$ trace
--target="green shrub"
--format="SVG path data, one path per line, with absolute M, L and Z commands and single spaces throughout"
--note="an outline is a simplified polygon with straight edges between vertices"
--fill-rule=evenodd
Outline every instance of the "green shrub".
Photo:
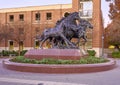
M 2 51 L 2 55 L 5 56 L 9 56 L 9 51 L 3 50 Z
M 81 58 L 79 62 L 81 64 L 88 64 L 87 60 L 83 58 Z
M 18 62 L 19 62 L 23 63 L 25 59 L 23 56 L 18 56 L 14 58 L 9 61 Z
M 87 51 L 90 57 L 91 56 L 95 56 L 96 53 L 95 50 L 87 50 Z
M 39 64 L 88 64 L 101 63 L 109 61 L 108 60 L 103 58 L 99 58 L 92 56 L 86 58 L 82 58 L 79 60 L 64 60 L 58 59 L 46 58 L 41 60 L 29 59 L 22 57 L 24 56 L 19 56 L 17 57 L 16 57 L 12 59 L 11 60 L 11 61 L 16 62 L 26 63 Z
M 94 56 L 90 56 L 84 60 L 88 61 L 87 62 L 87 64 L 97 63 L 101 63 L 109 61 L 107 59 L 95 57 Z
M 120 52 L 113 52 L 112 55 L 113 58 L 120 58 Z
M 8 51 L 10 56 L 10 54 L 13 54 L 15 55 L 18 56 L 18 52 L 13 50 L 14 51 Z
M 20 56 L 24 56 L 24 55 L 27 51 L 28 50 L 24 50 L 20 52 Z
M 2 50 L 2 52 L 0 52 L 1 55 L 5 56 L 9 56 L 11 54 L 15 54 L 13 55 L 17 56 L 19 55 L 18 51 L 16 51 L 12 50 L 14 51 Z M 27 51 L 28 50 L 24 50 L 20 52 L 20 56 L 24 56 L 24 55 Z
M 18 56 L 18 52 L 13 50 L 14 51 L 2 50 L 1 54 L 4 56 L 10 56 L 8 55 L 13 54 L 17 56 Z

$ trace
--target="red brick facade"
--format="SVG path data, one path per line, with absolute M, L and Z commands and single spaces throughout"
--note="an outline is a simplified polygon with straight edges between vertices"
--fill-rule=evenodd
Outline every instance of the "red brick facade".
M 53 28 L 55 25 L 56 21 L 60 19 L 62 16 L 63 18 L 64 13 L 67 12 L 71 12 L 78 11 L 82 8 L 79 7 L 81 7 L 80 0 L 72 0 L 72 4 L 59 5 L 43 6 L 28 7 L 18 8 L 2 9 L 0 11 L 0 24 L 11 24 L 11 25 L 15 22 L 18 22 L 19 20 L 19 15 L 22 14 L 24 15 L 24 21 L 22 22 L 27 22 L 29 25 L 27 29 L 28 33 L 26 38 L 24 42 L 24 47 L 30 47 L 28 48 L 34 47 L 34 40 L 35 42 L 34 36 L 37 35 L 37 31 L 41 32 L 46 28 Z M 101 48 L 101 42 L 102 30 L 103 26 L 102 28 L 101 11 L 101 0 L 93 0 L 93 20 L 92 18 L 94 26 L 93 35 L 93 47 L 97 48 Z M 46 15 L 47 13 L 51 13 L 52 15 L 51 20 L 46 20 Z M 35 16 L 36 13 L 40 13 L 40 21 L 36 21 Z M 10 15 L 14 15 L 14 22 L 11 23 L 9 20 L 10 16 Z M 4 47 L 4 40 L 2 44 L 0 44 L 0 47 Z M 17 47 L 18 47 L 17 43 L 14 43 L 14 46 Z
M 92 44 L 94 50 L 96 50 L 97 54 L 97 56 L 102 56 L 103 54 L 103 45 L 104 41 L 103 43 L 104 40 L 101 39 L 105 39 L 103 37 L 103 26 L 102 17 L 101 4 L 101 0 L 96 0 L 98 1 L 94 0 L 93 1 L 93 22 L 94 26 L 93 33 L 93 41 L 92 39 L 93 43 L 92 41 L 93 46 Z
M 42 8 L 42 11 L 41 9 L 35 10 L 26 11 L 25 9 L 25 12 L 23 7 L 22 10 L 23 11 L 16 9 L 18 8 L 13 8 L 13 12 L 11 7 L 11 9 L 10 10 L 12 11 L 7 10 L 8 12 L 4 12 L 6 9 L 1 9 L 4 11 L 2 12 L 4 13 L 0 12 L 0 24 L 7 24 L 12 25 L 17 22 L 19 22 L 19 15 L 22 14 L 24 15 L 24 20 L 23 22 L 27 23 L 29 25 L 27 29 L 27 31 L 28 33 L 26 38 L 24 42 L 24 47 L 34 47 L 34 37 L 36 34 L 36 29 L 39 30 L 40 34 L 45 28 L 53 28 L 55 25 L 56 21 L 60 19 L 62 16 L 63 18 L 64 13 L 66 12 L 70 12 L 74 11 L 72 9 L 72 5 L 70 4 L 71 5 L 67 4 L 69 5 L 55 5 L 53 6 L 58 8 L 56 9 L 53 8 L 49 9 L 44 9 L 44 5 Z M 51 13 L 52 15 L 51 20 L 46 20 L 46 15 L 47 13 Z M 40 21 L 38 21 L 35 19 L 35 15 L 36 13 L 40 13 Z M 14 22 L 10 22 L 9 17 L 10 19 L 10 15 L 14 15 Z M 5 46 L 4 44 L 4 40 L 3 43 L 0 44 L 0 47 L 4 47 Z M 17 43 L 14 42 L 14 47 L 18 47 Z M 46 7 L 50 7 L 52 6 L 48 6 Z

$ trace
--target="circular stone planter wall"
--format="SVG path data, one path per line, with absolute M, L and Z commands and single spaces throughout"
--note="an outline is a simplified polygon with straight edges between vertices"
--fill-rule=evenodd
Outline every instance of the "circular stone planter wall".
M 109 59 L 110 61 L 105 63 L 93 64 L 81 64 L 83 65 L 79 64 L 75 64 L 71 65 L 72 64 L 68 65 L 69 64 L 65 65 L 57 65 L 53 64 L 55 65 L 43 64 L 31 64 L 19 63 L 11 62 L 7 59 L 8 60 L 4 60 L 3 63 L 3 67 L 8 69 L 17 71 L 26 72 L 42 73 L 84 73 L 97 72 L 109 70 L 114 68 L 116 63 L 114 60 L 110 59 Z

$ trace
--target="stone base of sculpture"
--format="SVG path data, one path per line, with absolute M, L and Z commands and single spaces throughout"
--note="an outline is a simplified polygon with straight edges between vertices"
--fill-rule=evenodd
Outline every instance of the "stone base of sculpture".
M 87 54 L 82 52 L 81 50 L 77 49 L 32 49 L 28 51 L 24 56 L 27 58 L 31 59 L 35 59 L 40 60 L 46 58 L 58 59 L 69 60 L 78 60 L 82 57 L 86 56 Z

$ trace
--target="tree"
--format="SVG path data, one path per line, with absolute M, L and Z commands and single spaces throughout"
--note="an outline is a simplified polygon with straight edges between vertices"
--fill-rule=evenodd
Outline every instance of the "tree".
M 14 28 L 14 31 L 13 36 L 14 34 L 13 40 L 19 45 L 19 49 L 18 52 L 19 50 L 19 54 L 20 56 L 20 52 L 22 49 L 21 48 L 26 38 L 26 36 L 28 32 L 27 30 L 28 30 L 29 25 L 25 22 L 16 22 L 10 26 L 13 28 Z
M 5 46 L 5 50 L 7 50 L 8 39 L 9 40 L 11 40 L 13 37 L 13 32 L 12 34 L 13 30 L 10 28 L 9 24 L 1 24 L 0 29 L 0 42 L 3 42 L 4 41 Z
M 112 22 L 110 26 L 107 30 L 106 34 L 107 38 L 106 37 L 108 44 L 113 45 L 120 51 L 119 44 L 120 46 L 120 21 L 118 20 L 114 20 L 114 22 Z
M 119 2 L 118 1 L 120 0 L 114 0 L 114 1 L 110 3 L 109 8 L 110 6 L 109 16 L 112 21 L 110 25 L 108 27 L 106 31 L 106 35 L 107 39 L 106 37 L 108 44 L 116 46 L 114 47 L 117 48 L 120 52 L 120 46 L 119 48 L 120 44 L 120 5 L 118 4 Z
M 113 20 L 117 18 L 120 14 L 120 5 L 117 3 L 120 3 L 120 1 L 116 0 L 115 0 L 109 4 L 110 10 L 109 11 L 109 15 L 107 16 L 111 17 L 109 18 Z

